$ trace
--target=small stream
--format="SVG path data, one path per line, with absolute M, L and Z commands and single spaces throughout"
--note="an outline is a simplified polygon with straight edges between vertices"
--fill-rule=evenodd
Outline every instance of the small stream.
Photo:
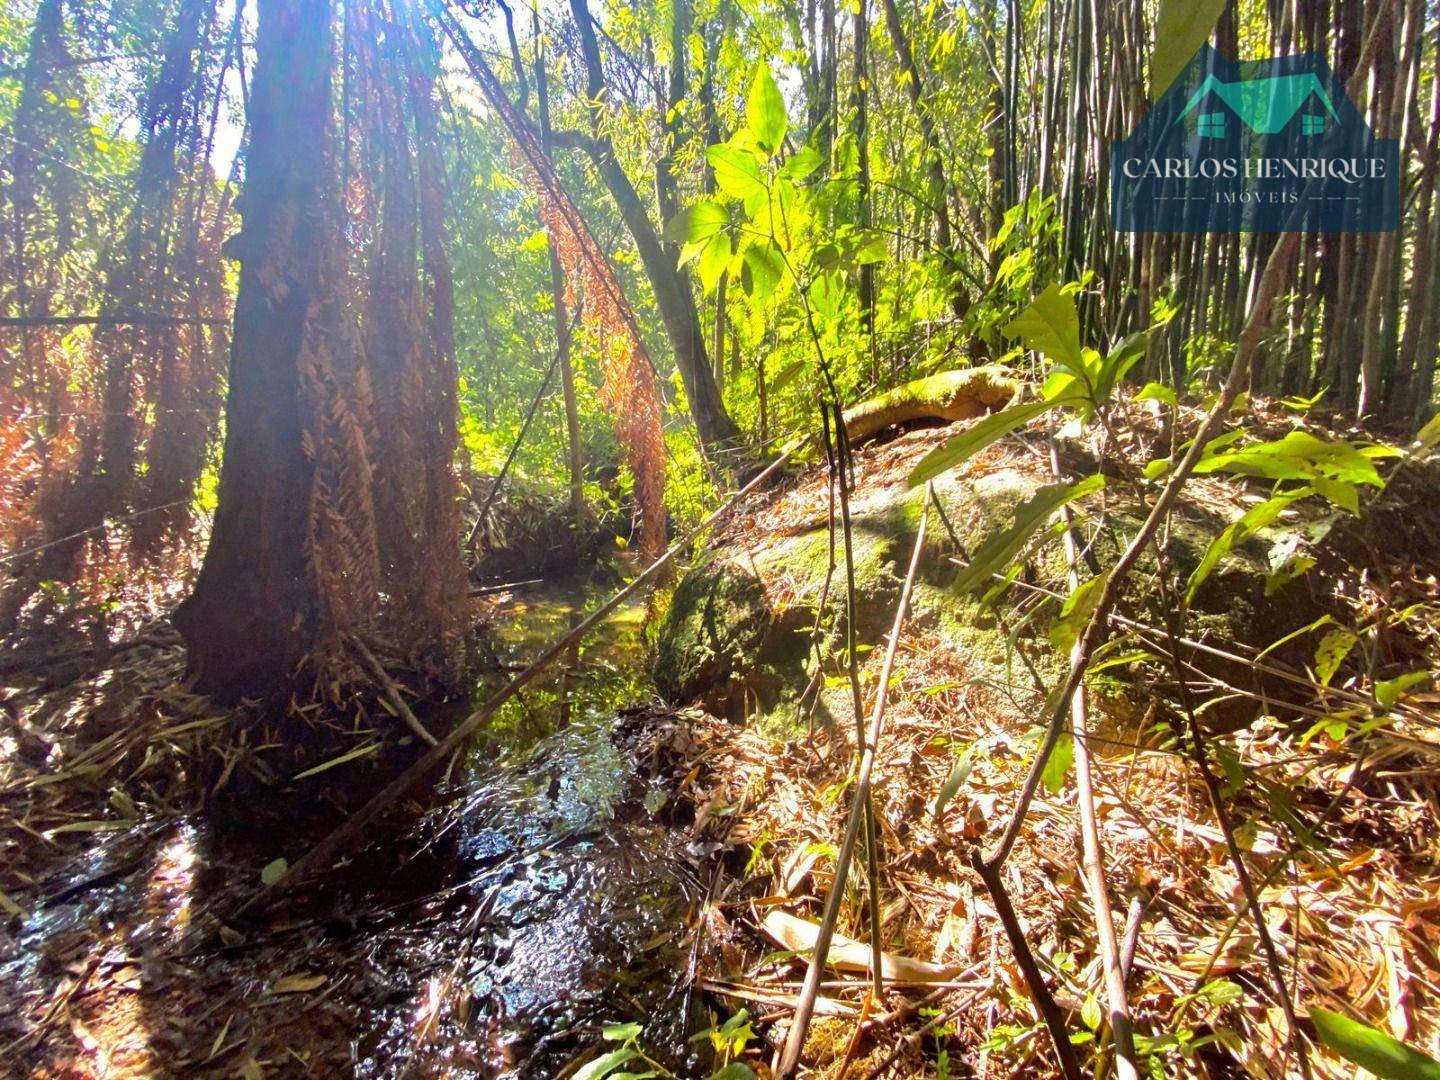
M 247 886 L 268 853 L 216 837 L 204 819 L 156 821 L 99 837 L 73 875 L 73 893 L 56 887 L 0 952 L 0 998 L 32 1014 L 79 965 L 97 973 L 132 960 L 138 973 L 129 1007 L 142 1033 L 138 1061 L 196 1074 L 235 1075 L 247 1046 L 302 1048 L 317 1075 L 551 1077 L 593 1052 L 607 1023 L 641 1022 L 647 1049 L 683 1076 L 704 1072 L 685 1037 L 702 1025 L 689 996 L 695 914 L 704 890 L 680 830 L 669 827 L 665 720 L 642 708 L 651 698 L 639 635 L 644 601 L 621 608 L 558 669 L 505 706 L 407 837 L 387 833 L 326 885 L 316 907 L 209 955 L 176 957 L 186 925 L 208 900 Z M 540 587 L 522 592 L 501 610 L 493 630 L 501 669 L 477 689 L 477 701 L 577 621 L 590 598 L 584 588 Z M 197 1017 L 187 1015 L 195 1045 L 214 1046 L 212 1055 L 168 1044 L 166 1010 L 194 1013 L 185 993 L 213 1003 Z M 31 1061 L 60 1076 L 70 1033 L 59 1027 L 32 1048 Z M 106 1017 L 89 1017 L 84 1026 L 103 1044 Z

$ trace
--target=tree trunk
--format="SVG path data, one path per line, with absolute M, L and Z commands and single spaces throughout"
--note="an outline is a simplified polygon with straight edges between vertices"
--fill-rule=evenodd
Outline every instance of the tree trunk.
M 633 239 L 656 300 L 700 437 L 708 450 L 722 450 L 738 445 L 741 435 L 726 411 L 708 359 L 704 334 L 686 270 L 678 267 L 678 251 L 663 241 L 639 195 L 616 158 L 613 146 L 599 119 L 604 85 L 600 54 L 586 0 L 571 0 L 587 71 L 593 136 L 583 142 Z
M 227 424 L 216 512 L 210 542 L 193 594 L 176 611 L 174 620 L 188 646 L 189 667 L 201 688 L 224 699 L 279 690 L 319 636 L 318 589 L 308 570 L 307 543 L 314 464 L 304 445 L 308 418 L 302 400 L 302 365 L 306 363 L 322 297 L 322 248 L 328 243 L 325 208 L 331 137 L 329 0 L 258 0 L 257 62 L 249 104 L 250 139 L 245 190 L 241 200 L 243 231 L 229 243 L 241 262 L 226 412 Z

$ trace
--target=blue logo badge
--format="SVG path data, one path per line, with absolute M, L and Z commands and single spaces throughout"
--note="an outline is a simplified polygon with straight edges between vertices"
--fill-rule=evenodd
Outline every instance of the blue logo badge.
M 1399 219 L 1399 140 L 1376 138 L 1321 56 L 1302 54 L 1261 61 L 1230 63 L 1206 44 L 1129 136 L 1113 145 L 1111 160 L 1111 210 L 1116 229 L 1126 232 L 1358 232 L 1395 230 Z

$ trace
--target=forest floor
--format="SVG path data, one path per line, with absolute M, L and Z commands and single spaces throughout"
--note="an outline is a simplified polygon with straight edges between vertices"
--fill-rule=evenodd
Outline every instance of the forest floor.
M 439 798 L 376 824 L 370 844 L 289 905 L 258 920 L 239 914 L 277 856 L 296 857 L 344 813 L 342 804 L 300 818 L 297 803 L 374 784 L 374 745 L 399 727 L 373 700 L 326 724 L 355 752 L 298 773 L 266 730 L 184 691 L 180 642 L 162 623 L 101 664 L 63 662 L 6 679 L 0 822 L 3 829 L 0 1068 L 16 1075 L 569 1076 L 604 1049 L 603 1024 L 638 1022 L 647 1049 L 679 1076 L 707 1076 L 712 1066 L 686 1037 L 747 1009 L 743 1058 L 763 1077 L 787 1029 L 844 821 L 854 750 L 842 679 L 824 679 L 825 708 L 811 728 L 791 702 L 727 715 L 659 705 L 645 669 L 646 609 L 628 607 L 552 681 L 527 692 L 438 784 Z M 1035 693 L 1017 676 L 943 615 L 943 589 L 930 588 L 901 637 L 876 772 L 884 943 L 896 975 L 882 1004 L 867 1013 L 861 949 L 840 947 L 805 1048 L 816 1077 L 1049 1075 L 1052 1054 L 991 902 L 967 859 L 1005 821 L 1034 745 Z M 1251 868 L 1298 1000 L 1363 1017 L 1432 1052 L 1440 1039 L 1440 889 L 1434 725 L 1394 725 L 1355 742 L 1269 720 L 1239 729 L 1231 743 L 1252 781 L 1232 796 Z M 1194 770 L 1166 741 L 1164 701 L 1117 680 L 1098 696 L 1090 744 L 1110 889 L 1127 948 L 1130 1001 L 1159 1075 L 1288 1075 L 1284 1025 L 1216 823 Z M 1080 876 L 1074 787 L 1041 790 L 1004 876 L 1012 900 L 1084 1053 L 1106 1043 L 1092 913 Z M 746 505 L 715 546 L 755 567 L 827 518 L 827 480 L 814 465 Z M 581 586 L 569 606 L 524 591 L 484 596 L 475 613 L 497 629 L 496 679 L 560 634 L 610 579 Z M 924 429 L 857 450 L 857 513 L 901 494 L 909 468 L 947 433 Z M 1040 468 L 1034 452 L 991 447 L 952 479 L 964 489 Z M 1395 529 L 1388 552 L 1408 567 L 1359 567 L 1415 600 L 1435 589 Z M 864 939 L 862 890 L 850 888 L 839 931 Z M 796 602 L 794 581 L 768 574 L 765 601 L 779 608 Z M 927 544 L 926 576 L 947 574 L 954 550 Z M 883 648 L 862 655 L 862 680 L 873 687 Z M 1317 1059 L 1318 1076 L 1351 1076 L 1336 1060 Z
M 892 990 L 876 1017 L 865 1017 L 867 949 L 854 949 L 826 981 L 804 1058 L 823 1077 L 1047 1075 L 1053 1052 L 989 897 L 967 860 L 1005 821 L 1028 766 L 1043 708 L 1015 661 L 1011 677 L 976 659 L 976 636 L 961 636 L 920 604 L 901 637 L 877 762 L 875 800 L 881 833 L 883 940 L 902 977 L 919 983 Z M 1310 732 L 1314 720 L 1264 721 L 1264 702 L 1251 702 L 1250 723 L 1229 741 L 1252 782 L 1231 796 L 1250 868 L 1297 1000 L 1365 1019 L 1433 1052 L 1440 1043 L 1440 873 L 1436 869 L 1440 743 L 1432 723 L 1379 730 L 1361 745 Z M 1142 687 L 1110 682 L 1111 694 L 1093 694 L 1090 749 L 1110 892 L 1123 939 L 1130 999 L 1149 1065 L 1156 1075 L 1291 1076 L 1283 1022 L 1224 841 L 1194 767 L 1173 748 L 1165 702 Z M 743 725 L 715 722 L 695 728 L 701 748 L 691 786 L 700 831 L 725 847 L 724 871 L 712 886 L 707 928 L 718 945 L 701 984 L 731 1009 L 748 1007 L 756 1031 L 773 1046 L 783 1042 L 843 828 L 854 758 L 853 724 L 842 687 L 831 699 L 833 720 L 809 732 L 782 707 Z M 1084 1054 L 1106 1037 L 1094 917 L 1082 879 L 1075 787 L 1041 788 L 1004 875 L 1011 899 Z M 737 522 L 716 545 L 757 570 L 771 599 L 791 592 L 785 562 L 765 555 L 825 521 L 828 481 L 814 468 Z M 918 431 L 857 454 L 857 494 L 903 489 L 909 469 L 948 432 Z M 1434 594 L 1434 574 L 1416 573 L 1400 527 L 1388 532 L 1394 564 L 1354 568 L 1413 600 Z M 972 486 L 1008 469 L 1034 470 L 1038 455 L 993 447 L 967 465 L 955 482 Z M 852 877 L 838 930 L 864 938 L 863 885 Z M 1246 503 L 1243 489 L 1214 487 L 1207 495 L 1224 518 Z M 1352 1077 L 1355 1068 L 1315 1050 L 1317 1075 Z M 861 680 L 873 687 L 885 651 L 878 646 L 864 655 Z M 1206 640 L 1250 656 L 1269 639 L 1226 641 Z M 941 790 L 959 776 L 951 798 L 936 812 Z M 926 547 L 931 571 L 947 557 Z

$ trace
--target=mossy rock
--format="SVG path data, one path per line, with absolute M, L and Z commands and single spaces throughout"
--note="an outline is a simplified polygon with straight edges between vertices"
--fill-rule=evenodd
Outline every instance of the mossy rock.
M 772 623 L 760 580 L 744 567 L 712 552 L 682 577 L 672 597 L 658 634 L 654 678 L 662 694 L 675 701 L 697 699 L 728 679 L 735 672 L 751 665 Z
M 655 677 L 662 692 L 674 700 L 703 700 L 718 712 L 737 717 L 799 696 L 810 678 L 809 637 L 824 587 L 829 557 L 829 531 L 824 527 L 772 538 L 761 551 L 713 553 L 683 579 L 660 630 Z M 1026 685 L 1029 678 L 1015 653 L 1010 633 L 978 595 L 960 596 L 951 587 L 958 570 L 952 556 L 973 552 L 990 533 L 1010 523 L 1014 510 L 1049 479 L 1023 465 L 1001 466 L 967 473 L 950 472 L 934 482 L 946 519 L 931 514 L 910 625 L 934 627 L 974 668 L 975 676 Z M 897 481 L 875 483 L 855 493 L 851 507 L 859 643 L 877 645 L 890 628 L 924 504 L 924 492 Z M 1218 642 L 1266 643 L 1314 616 L 1298 585 L 1283 597 L 1267 598 L 1264 543 L 1242 544 L 1200 590 L 1187 624 L 1188 635 Z M 1113 563 L 1140 523 L 1136 493 L 1122 484 L 1110 485 L 1106 528 L 1089 539 L 1085 576 Z M 1174 570 L 1187 576 L 1226 523 L 1191 507 L 1172 519 L 1169 550 Z M 1163 628 L 1164 610 L 1155 582 L 1157 568 L 1154 553 L 1146 553 L 1127 585 L 1119 610 L 1153 627 Z M 1059 605 L 1052 602 L 1018 628 L 1041 677 L 1049 683 L 1062 679 L 1067 660 L 1046 639 Z M 844 641 L 845 576 L 842 538 L 836 533 L 836 570 L 828 591 L 826 621 L 832 635 L 821 650 L 831 656 Z M 1066 592 L 1063 547 L 1052 541 L 1024 571 L 1024 580 L 1060 593 Z M 1253 675 L 1199 653 L 1194 661 L 1228 681 L 1253 682 Z M 786 596 L 786 603 L 771 611 L 766 596 Z
M 994 364 L 977 367 L 947 371 L 909 382 L 850 408 L 845 413 L 847 435 L 853 443 L 868 438 L 890 428 L 919 421 L 947 423 L 981 416 L 1007 404 L 1018 391 L 1018 382 L 1004 368 Z

